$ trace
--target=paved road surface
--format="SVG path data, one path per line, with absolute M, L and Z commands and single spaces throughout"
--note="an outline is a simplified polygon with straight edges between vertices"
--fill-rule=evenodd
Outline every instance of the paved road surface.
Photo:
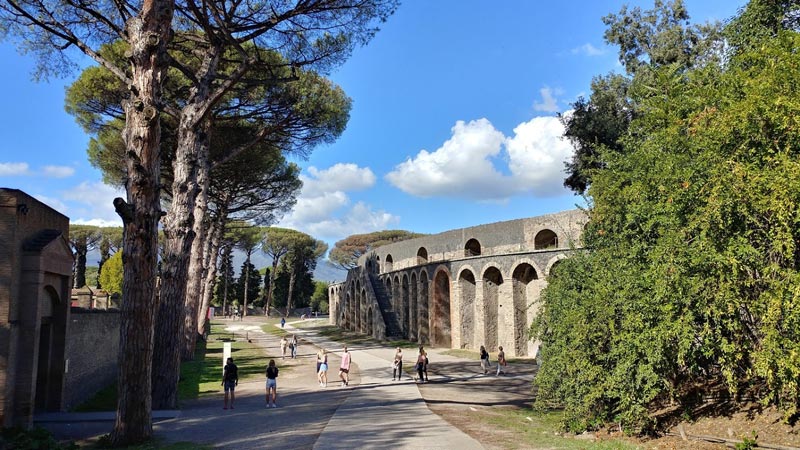
M 259 449 L 263 448 L 320 449 L 368 448 L 373 449 L 452 449 L 467 450 L 484 448 L 479 442 L 429 411 L 419 389 L 437 389 L 436 381 L 469 381 L 479 376 L 471 366 L 469 373 L 453 372 L 447 377 L 431 375 L 431 384 L 417 385 L 410 377 L 398 382 L 392 382 L 390 364 L 395 350 L 387 347 L 351 348 L 353 367 L 350 385 L 344 388 L 336 381 L 342 345 L 319 337 L 312 329 L 294 329 L 287 323 L 287 332 L 295 332 L 302 341 L 297 360 L 275 358 L 281 371 L 278 381 L 278 409 L 265 409 L 264 380 L 239 383 L 235 410 L 223 410 L 221 396 L 209 396 L 185 404 L 180 412 L 163 412 L 165 418 L 157 420 L 154 425 L 155 436 L 166 441 L 187 441 L 229 449 Z M 63 414 L 39 416 L 36 421 L 62 438 L 83 439 L 108 432 L 114 423 L 100 420 L 113 418 L 112 412 L 97 417 Z M 226 323 L 237 333 L 246 333 L 255 343 L 264 346 L 269 355 L 280 355 L 278 337 L 258 331 L 258 318 Z M 318 345 L 331 352 L 328 388 L 320 388 L 316 381 L 315 368 L 315 355 Z M 455 367 L 465 367 L 465 362 L 452 357 L 436 354 L 435 359 L 441 365 L 448 363 Z M 413 350 L 406 350 L 406 370 L 415 357 Z

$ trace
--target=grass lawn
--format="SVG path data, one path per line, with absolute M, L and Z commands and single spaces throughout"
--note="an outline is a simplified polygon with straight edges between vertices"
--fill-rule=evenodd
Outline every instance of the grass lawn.
M 242 338 L 224 330 L 224 325 L 212 323 L 211 333 L 207 342 L 198 341 L 194 361 L 186 361 L 181 364 L 181 377 L 178 387 L 179 401 L 192 400 L 204 394 L 220 392 L 221 387 L 223 344 L 230 341 L 232 345 L 231 355 L 239 369 L 240 381 L 262 377 L 268 356 L 264 350 Z M 112 411 L 116 409 L 116 383 L 99 392 L 86 402 L 78 406 L 75 411 L 81 412 L 102 411 Z
M 541 413 L 526 409 L 493 409 L 490 414 L 483 416 L 483 422 L 485 426 L 506 431 L 513 437 L 513 442 L 505 442 L 507 448 L 543 448 L 576 449 L 623 450 L 632 450 L 642 448 L 631 442 L 616 439 L 610 440 L 590 441 L 578 439 L 571 436 L 565 436 L 558 432 L 562 413 L 558 411 Z

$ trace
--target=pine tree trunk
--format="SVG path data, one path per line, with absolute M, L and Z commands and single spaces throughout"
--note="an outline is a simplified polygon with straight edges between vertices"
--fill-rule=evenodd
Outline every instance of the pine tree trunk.
M 249 285 L 250 265 L 250 255 L 248 252 L 246 259 L 245 266 L 244 264 L 245 276 L 243 302 L 243 311 L 242 315 L 247 317 L 247 306 Z
M 269 316 L 270 312 L 270 308 L 273 300 L 274 289 L 276 274 L 280 256 L 278 255 L 273 255 L 272 268 L 270 272 L 270 281 L 268 291 L 267 299 L 265 307 L 266 311 L 265 315 Z
M 159 338 L 155 345 L 153 360 L 153 389 L 152 396 L 154 409 L 177 409 L 177 385 L 179 380 L 181 351 L 183 347 L 183 327 L 185 299 L 190 256 L 195 235 L 194 226 L 194 207 L 198 191 L 197 180 L 198 163 L 197 158 L 198 144 L 203 138 L 193 125 L 197 111 L 195 105 L 189 105 L 183 109 L 178 130 L 178 141 L 173 168 L 174 177 L 170 209 L 163 223 L 164 234 L 166 238 L 165 250 L 161 260 L 161 300 L 156 318 L 155 332 Z
M 293 264 L 293 266 L 291 270 L 289 283 L 288 290 L 287 299 L 286 316 L 288 317 L 292 309 L 293 303 L 293 295 L 294 287 L 296 279 L 296 273 L 297 271 Z
M 183 337 L 182 360 L 193 360 L 197 337 L 197 315 L 201 300 L 200 294 L 204 277 L 204 253 L 209 237 L 207 233 L 206 212 L 208 204 L 209 175 L 208 154 L 208 145 L 203 145 L 198 148 L 197 161 L 198 165 L 197 182 L 200 191 L 196 199 L 194 210 L 194 232 L 196 236 L 191 248 L 190 255 L 188 278 L 186 288 L 183 324 Z
M 212 243 L 209 250 L 209 256 L 206 262 L 207 269 L 205 275 L 201 307 L 198 313 L 198 317 L 197 334 L 204 335 L 207 324 L 207 312 L 212 298 L 217 276 L 217 264 L 219 253 L 219 249 L 224 231 L 224 225 L 221 223 L 216 223 L 210 231 Z M 223 313 L 225 306 L 223 303 Z
M 120 345 L 118 361 L 117 402 L 116 420 L 110 439 L 113 445 L 120 446 L 142 442 L 152 437 L 151 391 L 152 355 L 153 351 L 156 275 L 158 248 L 158 223 L 161 217 L 159 180 L 160 168 L 160 126 L 158 105 L 161 101 L 162 85 L 167 70 L 166 47 L 170 38 L 174 1 L 166 0 L 145 0 L 140 15 L 130 19 L 126 25 L 127 33 L 130 39 L 131 83 L 130 99 L 125 102 L 126 124 L 123 136 L 127 150 L 127 201 L 120 198 L 114 200 L 115 208 L 123 221 L 125 258 L 123 289 L 124 293 L 120 317 Z
M 86 278 L 85 278 L 87 258 L 87 253 L 88 251 L 86 246 L 77 246 L 76 249 L 76 256 L 75 279 L 75 288 L 81 288 L 86 285 Z

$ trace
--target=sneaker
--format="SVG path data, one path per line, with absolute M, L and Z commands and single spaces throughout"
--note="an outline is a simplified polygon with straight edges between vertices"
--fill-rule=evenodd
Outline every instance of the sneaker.
M 222 409 L 226 410 L 229 408 L 225 407 Z
M 272 408 L 277 408 L 277 404 L 273 403 L 272 406 Z

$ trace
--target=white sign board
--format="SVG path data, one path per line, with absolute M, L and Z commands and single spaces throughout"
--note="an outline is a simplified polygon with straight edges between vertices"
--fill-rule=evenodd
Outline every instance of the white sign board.
M 222 362 L 223 372 L 224 374 L 224 368 L 227 362 L 227 360 L 231 355 L 231 343 L 226 341 L 223 345 L 223 357 Z

